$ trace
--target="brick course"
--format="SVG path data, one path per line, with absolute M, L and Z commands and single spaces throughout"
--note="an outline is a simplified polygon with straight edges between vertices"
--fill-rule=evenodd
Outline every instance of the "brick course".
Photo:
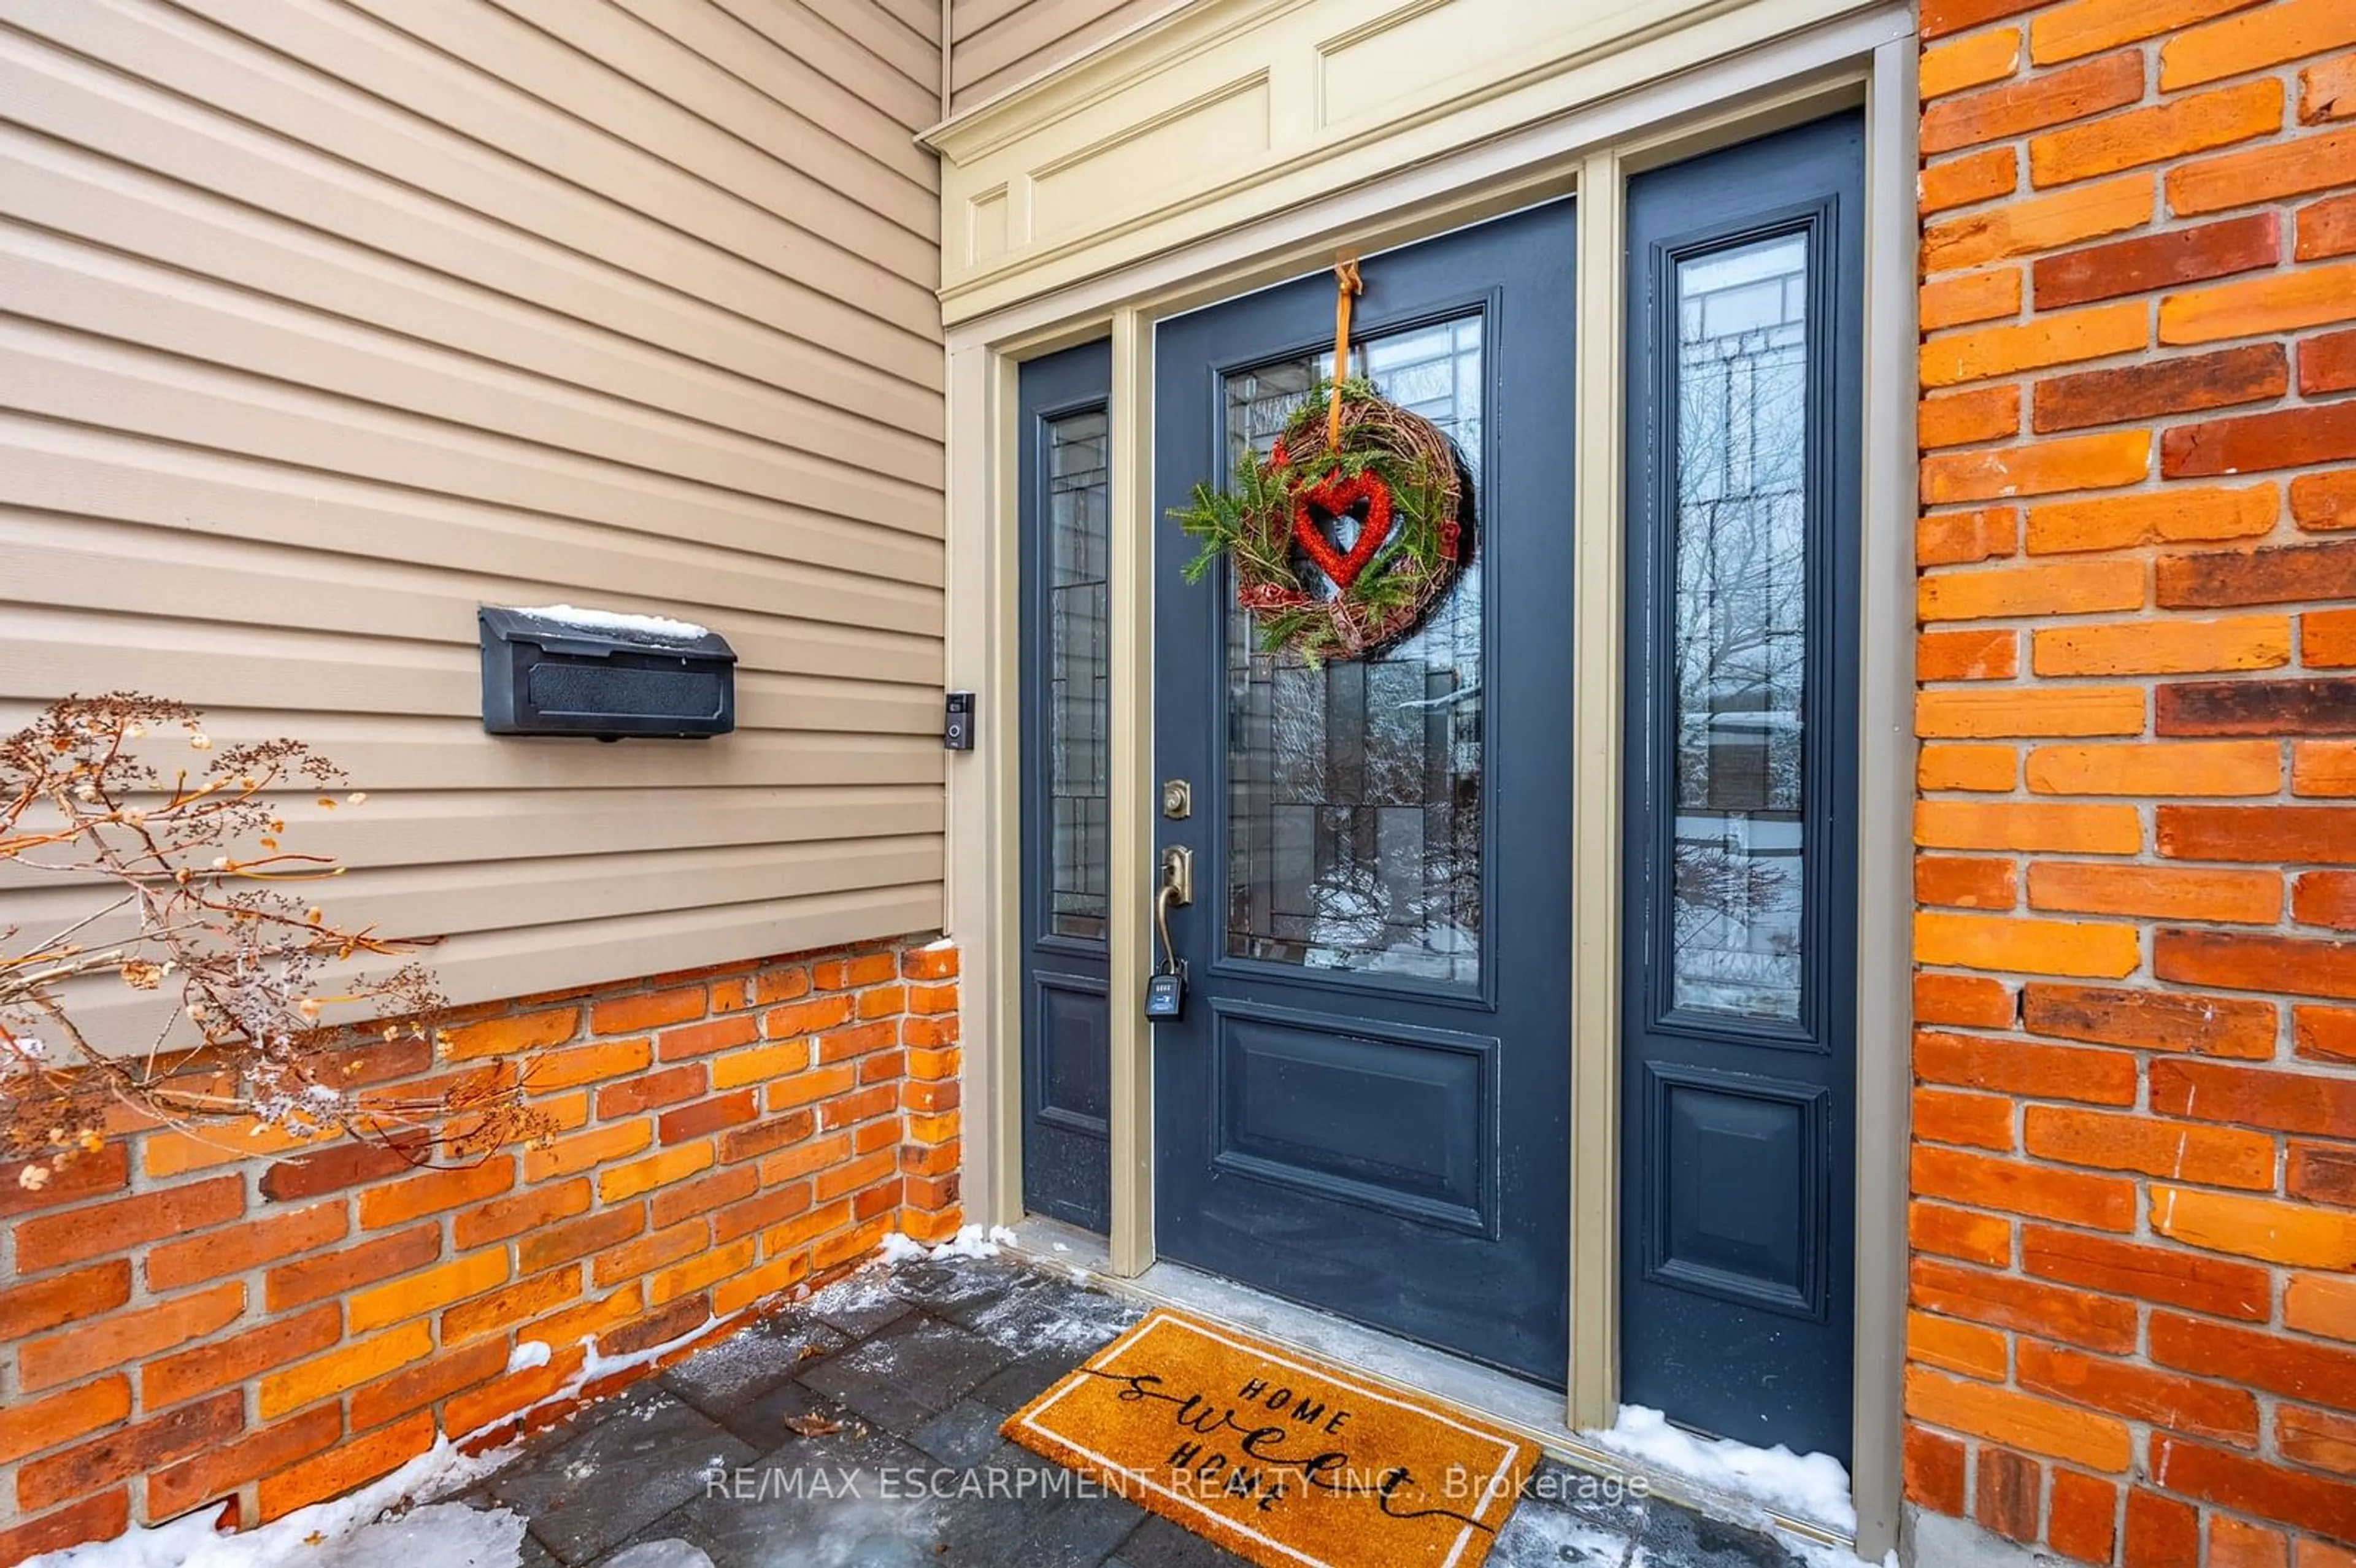
M 549 1148 L 504 1148 L 465 1168 L 422 1171 L 349 1142 L 306 1146 L 132 1125 L 38 1192 L 0 1186 L 0 1564 L 224 1502 L 252 1524 L 384 1475 L 444 1436 L 487 1445 L 652 1368 L 578 1388 L 587 1334 L 608 1357 L 678 1342 L 666 1362 L 743 1327 L 775 1296 L 857 1258 L 893 1229 L 938 1240 L 959 1223 L 956 950 L 917 942 L 795 955 L 468 1009 L 442 1054 L 472 1064 L 532 1062 L 531 1093 L 561 1128 Z M 438 1076 L 423 1051 L 362 1069 L 395 1093 Z M 548 1366 L 509 1371 L 515 1346 L 536 1339 L 552 1349 Z
M 1924 0 L 1919 704 L 1916 1025 L 1905 1485 L 1911 1503 L 2076 1562 L 2187 1567 L 2356 1564 L 2356 744 L 2355 597 L 2356 442 L 2356 5 L 2339 0 Z

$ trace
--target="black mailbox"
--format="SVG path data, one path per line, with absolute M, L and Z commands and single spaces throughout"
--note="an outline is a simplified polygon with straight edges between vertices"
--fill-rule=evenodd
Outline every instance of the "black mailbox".
M 493 734 L 592 737 L 598 739 L 702 737 L 733 731 L 734 653 L 724 639 L 705 628 L 677 621 L 555 605 L 542 608 L 482 607 L 479 612 L 484 726 Z

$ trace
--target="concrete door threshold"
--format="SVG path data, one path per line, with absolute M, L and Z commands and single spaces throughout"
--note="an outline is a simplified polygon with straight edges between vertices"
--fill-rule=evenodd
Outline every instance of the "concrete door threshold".
M 1855 1552 L 1854 1536 L 1815 1521 L 1791 1517 L 1746 1497 L 1708 1487 L 1672 1473 L 1637 1468 L 1623 1457 L 1592 1444 L 1565 1424 L 1561 1392 L 1450 1353 L 1171 1262 L 1158 1262 L 1132 1279 L 1110 1275 L 1105 1238 L 1052 1220 L 1033 1215 L 1013 1227 L 1013 1253 L 1031 1262 L 1086 1275 L 1087 1283 L 1111 1295 L 1174 1308 L 1348 1367 L 1362 1375 L 1406 1392 L 1439 1398 L 1539 1445 L 1548 1456 L 1575 1468 L 1624 1484 L 1639 1481 L 1654 1495 L 1729 1523 L 1769 1526 L 1806 1541 Z

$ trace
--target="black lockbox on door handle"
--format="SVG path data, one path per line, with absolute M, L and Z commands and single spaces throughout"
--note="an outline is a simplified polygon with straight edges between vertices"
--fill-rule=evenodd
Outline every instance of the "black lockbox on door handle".
M 569 606 L 527 609 L 484 606 L 478 610 L 484 727 L 492 734 L 584 737 L 611 741 L 626 738 L 702 738 L 734 731 L 734 652 L 723 637 L 704 628 L 656 617 L 575 610 Z

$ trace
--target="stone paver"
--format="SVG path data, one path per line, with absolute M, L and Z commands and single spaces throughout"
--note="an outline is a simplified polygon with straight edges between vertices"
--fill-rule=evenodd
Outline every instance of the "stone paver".
M 998 1424 L 1140 1316 L 1136 1306 L 1010 1262 L 951 1256 L 868 1270 L 544 1435 L 467 1500 L 508 1506 L 529 1520 L 525 1563 L 603 1568 L 634 1548 L 684 1541 L 722 1568 L 1234 1568 L 1246 1561 L 1000 1438 Z M 1773 1541 L 1653 1499 L 1633 1498 L 1549 1461 L 1538 1472 L 1487 1561 L 1497 1568 L 1795 1568 L 1799 1562 Z M 806 1436 L 787 1421 L 819 1424 Z

